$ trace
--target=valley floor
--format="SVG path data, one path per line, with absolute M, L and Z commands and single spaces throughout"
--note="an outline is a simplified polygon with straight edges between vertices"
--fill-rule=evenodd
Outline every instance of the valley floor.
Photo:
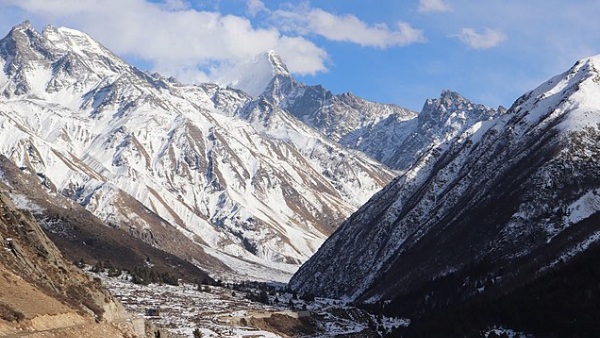
M 268 295 L 263 291 L 246 286 L 242 291 L 238 285 L 235 290 L 227 287 L 187 284 L 177 286 L 152 284 L 148 286 L 134 284 L 127 280 L 129 276 L 111 277 L 101 274 L 103 283 L 122 303 L 135 316 L 146 318 L 159 328 L 163 328 L 175 337 L 194 337 L 194 331 L 199 330 L 203 337 L 251 337 L 255 338 L 296 337 L 334 337 L 338 336 L 375 337 L 390 330 L 394 327 L 408 325 L 406 320 L 371 315 L 362 310 L 348 306 L 339 300 L 318 298 L 312 299 L 299 299 L 295 295 L 271 290 Z M 261 294 L 268 298 L 261 299 L 264 303 L 258 301 Z

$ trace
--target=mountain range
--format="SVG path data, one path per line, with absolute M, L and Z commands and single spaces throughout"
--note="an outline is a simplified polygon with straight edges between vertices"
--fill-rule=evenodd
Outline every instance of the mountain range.
M 293 79 L 282 60 L 273 52 L 262 53 L 229 88 L 214 84 L 186 85 L 160 75 L 145 73 L 130 65 L 84 33 L 68 28 L 47 27 L 39 33 L 28 21 L 13 28 L 0 42 L 0 104 L 0 152 L 20 169 L 36 176 L 55 205 L 61 206 L 70 201 L 90 212 L 102 223 L 221 276 L 245 276 L 253 279 L 286 281 L 297 268 L 312 255 L 341 222 L 414 161 L 446 143 L 475 122 L 494 118 L 500 111 L 471 103 L 456 93 L 444 92 L 439 100 L 427 101 L 422 115 L 391 104 L 381 104 L 359 98 L 349 93 L 335 95 L 321 86 L 308 86 Z M 25 191 L 16 196 L 43 223 L 52 217 L 38 195 L 33 196 Z M 443 105 L 442 119 L 430 120 Z M 54 231 L 68 237 L 77 237 L 73 233 Z

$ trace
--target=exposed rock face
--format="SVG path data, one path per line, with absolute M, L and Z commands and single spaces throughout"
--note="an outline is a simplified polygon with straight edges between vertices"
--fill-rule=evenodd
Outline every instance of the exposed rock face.
M 294 80 L 277 56 L 270 53 L 259 58 L 263 75 L 266 74 L 272 78 L 268 84 L 259 86 L 264 89 L 260 95 L 270 102 L 284 109 L 308 125 L 316 129 L 329 139 L 348 147 L 362 152 L 394 169 L 407 170 L 422 157 L 427 156 L 435 149 L 451 144 L 455 138 L 478 122 L 493 120 L 504 113 L 506 109 L 502 107 L 495 109 L 471 102 L 457 93 L 445 90 L 438 99 L 428 99 L 419 113 L 391 104 L 383 104 L 366 100 L 349 93 L 336 95 L 322 86 L 309 86 Z M 265 82 L 264 77 L 251 73 L 248 78 L 262 78 L 261 84 Z
M 382 161 L 395 169 L 408 170 L 423 158 L 429 157 L 434 152 L 449 147 L 462 134 L 477 124 L 496 119 L 507 111 L 502 107 L 495 109 L 479 104 L 473 103 L 456 92 L 443 91 L 438 99 L 428 99 L 425 103 L 421 112 L 411 126 L 407 127 L 407 136 L 402 141 L 397 147 L 387 147 L 393 151 L 386 154 Z M 374 137 L 363 141 L 363 143 L 369 144 L 378 140 Z M 389 136 L 383 140 L 390 142 Z

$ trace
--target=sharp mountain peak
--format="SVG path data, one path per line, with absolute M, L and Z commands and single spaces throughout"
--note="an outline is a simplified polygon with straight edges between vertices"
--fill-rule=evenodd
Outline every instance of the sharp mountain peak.
M 257 97 L 264 94 L 275 79 L 293 81 L 292 77 L 286 65 L 278 54 L 272 50 L 260 53 L 247 61 L 240 63 L 224 74 L 219 82 L 243 91 L 254 97 Z
M 277 52 L 273 50 L 270 50 L 266 52 L 261 55 L 265 55 L 268 59 L 273 68 L 273 75 L 290 76 L 291 76 L 286 64 L 285 64 L 280 56 Z

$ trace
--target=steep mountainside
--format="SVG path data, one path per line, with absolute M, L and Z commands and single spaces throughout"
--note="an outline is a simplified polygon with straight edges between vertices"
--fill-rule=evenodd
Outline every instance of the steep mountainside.
M 103 288 L 99 282 L 93 280 L 74 267 L 72 263 L 66 261 L 56 247 L 47 237 L 31 215 L 18 210 L 6 194 L 9 190 L 3 184 L 0 188 L 0 243 L 3 247 L 0 252 L 0 335 L 11 337 L 15 334 L 39 331 L 44 331 L 45 337 L 134 337 L 133 329 L 126 323 L 127 316 L 121 305 Z M 105 323 L 96 325 L 95 321 Z
M 588 249 L 596 248 L 600 233 L 600 180 L 597 175 L 600 170 L 600 56 L 578 61 L 573 68 L 519 98 L 507 112 L 497 119 L 476 123 L 460 135 L 455 142 L 419 159 L 416 164 L 376 195 L 338 229 L 292 279 L 290 283 L 293 290 L 362 301 L 396 300 L 407 316 L 419 317 L 437 308 L 451 309 L 471 298 L 504 295 L 540 281 L 552 286 L 553 271 L 568 271 L 569 263 Z M 523 316 L 519 306 L 512 309 Z
M 283 280 L 314 252 L 339 223 L 394 177 L 390 170 L 357 152 L 349 151 L 328 140 L 265 98 L 254 98 L 241 91 L 212 85 L 188 86 L 143 73 L 130 66 L 85 34 L 71 29 L 48 27 L 40 34 L 27 22 L 14 28 L 0 43 L 0 103 L 0 152 L 23 169 L 35 174 L 52 193 L 65 196 L 85 207 L 104 222 L 138 236 L 151 244 L 202 266 L 218 269 L 224 264 L 240 273 L 259 278 L 267 265 L 270 277 Z M 208 259 L 205 253 L 220 262 Z

